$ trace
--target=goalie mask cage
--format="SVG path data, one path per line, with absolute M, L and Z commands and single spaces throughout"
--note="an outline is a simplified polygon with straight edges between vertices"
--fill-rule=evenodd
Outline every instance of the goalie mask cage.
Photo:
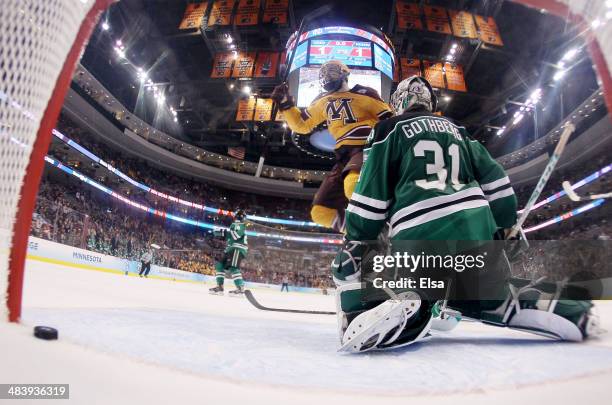
M 24 269 L 29 232 L 38 188 L 51 135 L 69 86 L 74 68 L 101 13 L 111 4 L 114 0 L 2 0 L 0 10 L 0 264 L 0 320 L 18 321 L 20 316 Z M 612 54 L 612 23 L 603 20 L 600 27 L 591 30 L 593 20 L 605 18 L 606 8 L 604 0 L 513 0 L 525 5 L 547 11 L 582 26 L 590 54 L 606 93 L 605 98 L 608 110 L 612 112 L 612 82 L 608 68 Z

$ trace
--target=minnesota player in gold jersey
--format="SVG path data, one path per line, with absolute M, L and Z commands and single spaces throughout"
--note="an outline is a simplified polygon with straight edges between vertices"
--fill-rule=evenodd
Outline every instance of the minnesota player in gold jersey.
M 319 72 L 319 80 L 322 87 L 326 92 L 319 95 L 304 111 L 297 108 L 293 99 L 288 93 L 288 87 L 285 83 L 275 87 L 272 97 L 282 111 L 286 122 L 293 131 L 300 134 L 308 134 L 321 123 L 326 122 L 329 131 L 335 140 L 335 149 L 336 163 L 321 185 L 314 198 L 311 213 L 312 220 L 321 225 L 341 231 L 344 223 L 344 213 L 355 187 L 363 161 L 363 147 L 369 134 L 376 123 L 391 116 L 393 111 L 379 96 L 374 89 L 359 85 L 349 88 L 348 79 L 351 70 L 341 61 L 331 60 L 322 65 Z

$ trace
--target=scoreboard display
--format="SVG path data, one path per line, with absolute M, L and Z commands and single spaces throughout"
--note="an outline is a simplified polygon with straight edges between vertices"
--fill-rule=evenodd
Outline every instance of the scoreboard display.
M 371 42 L 355 41 L 329 40 L 313 40 L 310 41 L 309 60 L 309 64 L 322 64 L 330 60 L 338 60 L 344 63 L 348 66 L 365 67 L 373 67 Z

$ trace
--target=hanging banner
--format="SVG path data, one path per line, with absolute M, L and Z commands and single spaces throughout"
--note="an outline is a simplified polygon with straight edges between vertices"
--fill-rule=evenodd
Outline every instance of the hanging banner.
M 263 17 L 263 23 L 273 23 L 281 25 L 287 24 L 287 21 L 289 0 L 266 0 L 266 2 Z
M 443 68 L 443 64 L 423 60 L 424 76 L 426 80 L 430 83 L 432 87 L 439 88 L 445 88 L 444 75 Z
M 465 38 L 470 38 L 474 39 L 477 38 L 477 31 L 473 16 L 471 13 L 464 11 L 448 10 L 450 16 L 453 33 L 455 36 Z
M 424 10 L 426 18 L 427 28 L 430 31 L 446 34 L 452 34 L 451 28 L 449 22 L 448 15 L 446 9 L 442 7 L 428 6 L 424 6 Z
M 259 52 L 257 55 L 255 67 L 255 77 L 274 77 L 276 76 L 279 58 L 279 53 L 273 52 Z
M 250 98 L 240 99 L 238 103 L 238 107 L 236 117 L 236 121 L 252 121 L 254 113 L 256 101 L 256 97 L 248 97 Z
M 245 53 L 239 53 L 234 65 L 232 73 L 232 77 L 238 78 L 251 77 L 253 76 L 256 52 L 247 52 Z
M 201 27 L 203 18 L 208 5 L 207 1 L 202 3 L 188 3 L 183 18 L 179 26 L 180 30 L 192 29 Z
M 486 43 L 499 46 L 503 46 L 503 42 L 499 33 L 497 25 L 495 21 L 491 16 L 487 18 L 482 16 L 476 15 L 475 18 L 478 29 L 478 33 L 480 40 Z
M 463 92 L 467 92 L 467 88 L 466 85 L 462 66 L 457 65 L 449 63 L 445 63 L 445 72 L 447 84 L 447 89 L 451 90 Z
M 231 73 L 232 64 L 234 60 L 231 52 L 216 53 L 213 63 L 213 68 L 211 74 L 211 78 L 229 78 Z
M 260 8 L 260 0 L 240 0 L 238 6 L 234 22 L 235 25 L 240 26 L 257 25 Z
M 421 61 L 418 59 L 401 58 L 401 81 L 411 76 L 422 76 L 421 69 Z
M 263 98 L 259 98 L 256 103 L 254 121 L 270 121 L 272 118 L 272 113 L 273 103 L 272 99 Z
M 232 11 L 234 7 L 235 0 L 216 0 L 213 4 L 208 21 L 208 26 L 221 25 L 229 25 L 231 21 L 231 17 Z
M 409 30 L 423 30 L 423 24 L 421 18 L 421 11 L 419 6 L 415 3 L 409 3 L 405 1 L 399 0 L 396 3 L 397 25 L 398 30 L 402 31 Z

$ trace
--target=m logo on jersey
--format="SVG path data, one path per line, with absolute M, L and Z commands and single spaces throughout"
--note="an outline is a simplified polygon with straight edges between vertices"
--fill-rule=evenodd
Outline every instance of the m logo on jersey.
M 345 125 L 348 124 L 356 123 L 357 121 L 353 112 L 350 104 L 353 100 L 349 98 L 342 98 L 340 99 L 330 99 L 327 104 L 326 108 L 326 112 L 328 117 L 328 123 L 338 120 L 343 119 Z

